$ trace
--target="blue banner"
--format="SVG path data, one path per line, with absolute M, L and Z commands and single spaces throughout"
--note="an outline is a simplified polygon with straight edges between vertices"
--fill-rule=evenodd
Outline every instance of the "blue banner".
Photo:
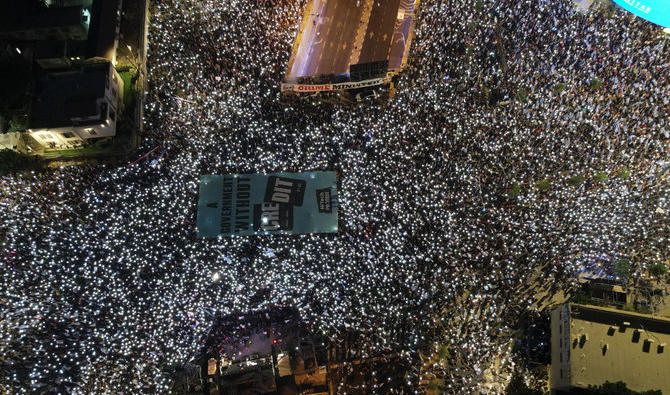
M 259 234 L 295 234 L 318 233 L 338 233 L 338 210 L 335 172 L 309 172 L 299 173 L 244 174 L 201 176 L 199 195 L 197 223 L 197 237 L 209 238 L 220 236 L 241 236 Z
M 630 12 L 640 17 L 663 27 L 670 27 L 670 0 L 614 0 L 615 3 Z

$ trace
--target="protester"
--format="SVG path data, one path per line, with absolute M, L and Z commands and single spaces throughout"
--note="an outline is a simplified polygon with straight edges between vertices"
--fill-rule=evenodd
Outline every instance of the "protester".
M 670 103 L 669 42 L 658 27 L 618 9 L 611 15 L 578 12 L 570 0 L 421 1 L 407 68 L 401 72 L 394 96 L 384 105 L 280 104 L 278 90 L 307 1 L 272 0 L 160 0 L 152 3 L 144 145 L 137 158 L 159 145 L 163 155 L 150 166 L 152 156 L 129 166 L 85 165 L 0 178 L 1 291 L 0 389 L 9 393 L 165 393 L 170 381 L 163 368 L 192 359 L 201 349 L 216 317 L 281 306 L 296 307 L 305 321 L 334 341 L 350 331 L 358 333 L 361 356 L 390 355 L 406 359 L 417 369 L 407 377 L 408 386 L 417 390 L 427 365 L 453 394 L 484 390 L 492 362 L 501 358 L 502 376 L 514 370 L 505 352 L 511 326 L 522 313 L 540 308 L 535 296 L 543 289 L 569 290 L 580 271 L 609 270 L 613 260 L 629 260 L 637 279 L 649 265 L 668 260 L 667 168 Z M 258 236 L 202 240 L 194 236 L 199 175 L 314 170 L 337 170 L 340 227 L 338 235 Z M 446 345 L 445 358 L 436 357 Z

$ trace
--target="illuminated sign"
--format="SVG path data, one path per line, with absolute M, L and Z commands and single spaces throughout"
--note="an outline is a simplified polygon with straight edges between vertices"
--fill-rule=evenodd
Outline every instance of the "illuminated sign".
M 619 6 L 636 15 L 651 22 L 664 27 L 670 27 L 670 0 L 614 0 Z

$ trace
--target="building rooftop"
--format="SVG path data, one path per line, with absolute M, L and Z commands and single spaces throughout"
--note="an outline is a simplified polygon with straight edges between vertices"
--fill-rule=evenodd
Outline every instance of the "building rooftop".
M 70 126 L 74 125 L 76 119 L 86 118 L 99 115 L 99 107 L 96 100 L 104 97 L 109 70 L 109 63 L 103 63 L 87 64 L 79 68 L 72 70 L 47 74 L 45 78 L 38 81 L 31 113 L 30 128 L 52 128 Z
M 570 359 L 571 363 L 570 371 L 572 385 L 583 387 L 590 385 L 599 385 L 607 381 L 613 382 L 622 381 L 626 382 L 629 388 L 638 391 L 657 389 L 670 394 L 670 351 L 666 348 L 670 340 L 670 320 L 664 318 L 600 307 L 570 304 Z
M 41 10 L 35 13 L 29 13 L 13 15 L 13 17 L 5 16 L 3 22 L 0 26 L 0 33 L 20 30 L 41 29 L 54 29 L 66 26 L 80 26 L 88 31 L 90 20 L 90 15 L 89 11 L 81 6 L 73 6 L 71 7 L 52 7 Z
M 35 58 L 38 59 L 61 58 L 66 58 L 70 56 L 74 56 L 85 57 L 86 41 L 60 40 L 45 40 L 35 43 Z

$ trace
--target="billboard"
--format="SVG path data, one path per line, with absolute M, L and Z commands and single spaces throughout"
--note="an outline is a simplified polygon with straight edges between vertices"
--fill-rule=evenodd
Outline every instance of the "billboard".
M 615 3 L 630 12 L 638 16 L 651 22 L 666 28 L 670 27 L 670 0 L 614 0 Z
M 299 173 L 210 175 L 201 176 L 197 220 L 197 235 L 204 238 L 222 236 L 240 236 L 260 234 L 295 234 L 318 233 L 338 233 L 338 220 L 336 178 L 335 172 L 307 172 Z
M 304 84 L 282 83 L 279 85 L 282 92 L 290 91 L 302 93 L 307 93 L 325 91 L 335 91 L 357 89 L 391 83 L 391 78 L 385 77 L 380 78 L 368 79 L 367 80 L 359 81 L 337 83 L 323 84 Z

